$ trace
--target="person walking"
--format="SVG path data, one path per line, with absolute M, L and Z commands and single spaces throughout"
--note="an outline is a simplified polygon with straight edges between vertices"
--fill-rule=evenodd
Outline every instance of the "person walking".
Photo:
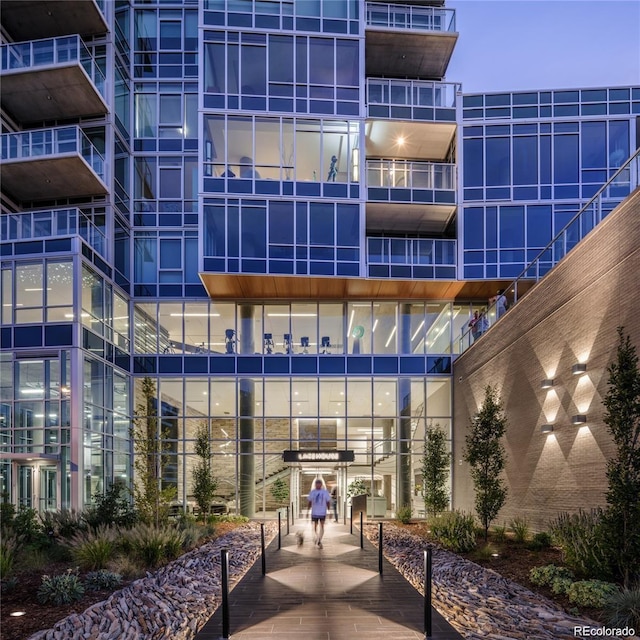
M 331 496 L 325 487 L 322 479 L 318 478 L 315 481 L 315 488 L 311 490 L 308 496 L 308 505 L 310 509 L 310 516 L 313 523 L 314 537 L 314 544 L 317 544 L 319 548 L 322 548 L 322 538 L 324 534 L 324 523 L 326 518 L 327 510 L 330 506 L 331 502 Z

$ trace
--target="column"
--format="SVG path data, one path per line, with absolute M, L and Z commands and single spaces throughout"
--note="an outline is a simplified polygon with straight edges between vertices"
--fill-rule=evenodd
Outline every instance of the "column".
M 239 451 L 240 455 L 239 466 L 239 498 L 241 515 L 253 518 L 255 509 L 255 461 L 254 448 L 255 426 L 254 414 L 255 410 L 255 380 L 242 378 L 239 381 Z M 239 317 L 239 325 L 240 353 L 255 353 L 253 325 L 255 309 L 253 305 L 240 305 L 238 309 Z
M 398 454 L 397 459 L 396 510 L 407 505 L 411 505 L 411 418 L 412 414 L 411 391 L 411 379 L 399 377 L 397 386 L 398 400 L 397 404 L 400 416 L 397 437 L 397 448 Z M 403 354 L 411 354 L 411 304 L 400 304 L 398 320 L 398 353 Z

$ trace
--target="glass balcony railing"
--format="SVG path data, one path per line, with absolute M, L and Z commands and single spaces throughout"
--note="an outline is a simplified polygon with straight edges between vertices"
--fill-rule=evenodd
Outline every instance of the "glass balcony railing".
M 105 77 L 102 71 L 84 43 L 78 35 L 73 35 L 19 43 L 3 44 L 0 49 L 1 72 L 32 69 L 45 66 L 62 65 L 72 62 L 80 63 L 100 94 L 104 97 L 105 93 Z
M 640 148 L 616 172 L 609 180 L 540 253 L 536 257 L 514 281 L 505 288 L 505 295 L 496 296 L 473 328 L 469 328 L 460 338 L 459 352 L 463 352 L 473 344 L 485 331 L 489 329 L 504 315 L 506 311 L 519 302 L 532 287 L 539 281 L 604 219 L 611 210 L 611 200 L 621 201 L 640 186 Z M 478 335 L 478 327 L 482 329 Z
M 16 133 L 5 133 L 0 136 L 0 159 L 4 162 L 40 158 L 46 156 L 75 153 L 80 154 L 104 183 L 105 177 L 105 165 L 103 157 L 79 126 L 75 126 L 62 127 L 27 131 Z
M 427 120 L 451 122 L 456 122 L 456 98 L 461 86 L 457 83 L 448 83 L 444 82 L 375 78 L 367 78 L 367 101 L 369 117 L 406 118 L 414 120 Z
M 422 279 L 456 279 L 456 240 L 446 239 L 401 238 L 367 237 L 367 265 L 369 277 L 406 277 Z
M 78 235 L 97 252 L 106 258 L 106 236 L 102 230 L 92 222 L 90 218 L 78 208 L 61 209 L 21 213 L 17 214 L 7 214 L 0 216 L 0 236 L 3 241 L 14 241 L 51 238 Z
M 366 160 L 367 187 L 380 187 L 410 189 L 444 190 L 455 191 L 456 185 L 456 169 L 455 164 L 426 162 L 417 162 L 397 160 Z
M 415 31 L 455 32 L 455 10 L 433 7 L 413 6 L 398 4 L 366 3 L 366 25 L 370 27 L 379 27 L 395 29 L 403 29 Z

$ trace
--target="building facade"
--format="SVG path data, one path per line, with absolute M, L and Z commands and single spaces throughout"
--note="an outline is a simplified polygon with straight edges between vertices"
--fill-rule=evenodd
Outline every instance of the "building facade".
M 82 507 L 114 482 L 132 482 L 131 421 L 152 409 L 169 454 L 161 482 L 176 487 L 179 505 L 190 506 L 194 435 L 202 425 L 209 430 L 221 500 L 247 516 L 274 508 L 269 487 L 280 476 L 290 481 L 292 502 L 301 504 L 318 472 L 346 498 L 350 482 L 362 478 L 373 495 L 371 511 L 391 512 L 408 503 L 421 510 L 420 471 L 426 429 L 434 424 L 452 434 L 452 366 L 471 315 L 523 268 L 635 148 L 640 88 L 461 96 L 459 85 L 444 78 L 458 36 L 454 12 L 439 0 L 415 2 L 206 0 L 201 2 L 74 1 L 31 3 L 28 15 L 21 1 L 2 0 L 2 338 L 0 398 L 2 489 L 12 501 L 41 509 Z M 283 462 L 283 451 L 311 451 L 314 461 Z M 145 378 L 155 391 L 151 404 L 141 394 Z M 624 188 L 607 203 L 603 216 L 625 196 Z

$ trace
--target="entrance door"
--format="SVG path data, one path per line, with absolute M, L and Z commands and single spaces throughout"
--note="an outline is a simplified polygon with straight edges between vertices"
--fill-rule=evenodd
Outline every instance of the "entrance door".
M 302 468 L 299 474 L 299 516 L 306 515 L 308 508 L 308 495 L 314 487 L 314 482 L 316 478 L 322 478 L 328 490 L 331 491 L 332 487 L 337 484 L 337 478 L 336 471 L 332 469 L 316 469 L 314 470 Z
M 54 466 L 44 466 L 40 468 L 40 511 L 55 511 L 57 507 L 57 468 Z
M 28 508 L 33 508 L 35 499 L 34 492 L 34 467 L 31 465 L 19 465 L 18 468 L 17 480 L 18 486 L 18 505 Z

